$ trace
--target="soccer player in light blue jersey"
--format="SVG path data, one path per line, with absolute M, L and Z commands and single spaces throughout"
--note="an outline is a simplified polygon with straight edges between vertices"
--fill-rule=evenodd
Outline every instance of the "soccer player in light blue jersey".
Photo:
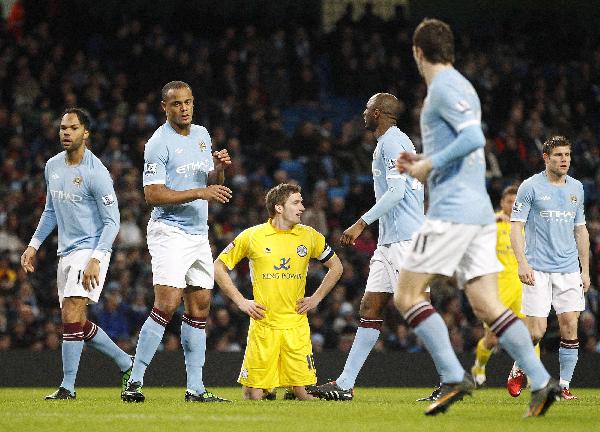
M 171 81 L 163 87 L 161 105 L 166 114 L 166 122 L 156 130 L 145 146 L 143 180 L 146 202 L 154 206 L 147 230 L 147 242 L 152 261 L 153 279 L 155 298 L 153 308 L 149 317 L 141 328 L 132 372 L 126 390 L 122 392 L 122 400 L 129 402 L 142 402 L 146 399 L 142 392 L 144 374 L 162 339 L 165 329 L 183 298 L 185 309 L 182 319 L 181 340 L 184 351 L 188 386 L 183 400 L 190 402 L 221 402 L 225 401 L 205 389 L 202 377 L 206 347 L 205 326 L 210 307 L 214 277 L 213 259 L 208 239 L 208 201 L 227 203 L 231 197 L 231 190 L 224 185 L 224 170 L 231 162 L 227 150 L 212 151 L 210 134 L 204 127 L 192 124 L 194 100 L 190 86 L 182 81 Z
M 464 291 L 475 313 L 497 336 L 500 344 L 523 368 L 532 380 L 532 397 L 527 416 L 541 416 L 560 395 L 560 388 L 557 381 L 551 378 L 536 355 L 526 325 L 499 301 L 496 273 L 502 268 L 496 257 L 496 229 L 494 213 L 485 185 L 484 137 L 480 122 L 481 113 L 479 99 L 472 85 L 454 67 L 454 37 L 448 24 L 435 19 L 425 19 L 417 27 L 413 36 L 413 53 L 416 64 L 428 87 L 428 92 L 421 111 L 421 128 L 424 154 L 403 152 L 397 160 L 398 169 L 422 181 L 428 180 L 429 196 L 429 207 L 426 219 L 415 238 L 412 250 L 405 259 L 394 296 L 396 305 L 432 356 L 442 383 L 438 396 L 425 411 L 428 416 L 446 411 L 451 404 L 471 393 L 474 386 L 473 378 L 464 371 L 452 348 L 444 321 L 426 298 L 424 290 L 435 275 L 456 276 L 459 285 Z
M 119 230 L 120 222 L 117 200 L 110 174 L 103 164 L 86 146 L 90 133 L 90 120 L 86 112 L 78 108 L 66 109 L 61 121 L 59 135 L 64 151 L 49 159 L 45 167 L 45 178 L 47 189 L 45 207 L 35 232 L 21 259 L 21 265 L 26 273 L 34 271 L 33 261 L 37 251 L 54 228 L 58 226 L 58 257 L 57 284 L 63 324 L 63 342 L 62 346 L 63 380 L 58 390 L 45 398 L 51 400 L 76 398 L 75 382 L 84 342 L 113 359 L 122 372 L 122 387 L 126 383 L 131 371 L 131 358 L 115 344 L 101 328 L 87 319 L 87 304 L 98 302 L 104 284 L 114 240 Z
M 583 186 L 579 181 L 567 175 L 571 159 L 571 144 L 564 136 L 554 136 L 543 144 L 543 157 L 546 167 L 544 171 L 525 180 L 519 188 L 511 217 L 511 243 L 517 257 L 519 278 L 523 284 L 523 295 L 522 310 L 534 344 L 538 343 L 546 332 L 547 318 L 553 306 L 558 317 L 561 338 L 559 351 L 560 369 L 560 383 L 563 399 L 570 400 L 577 398 L 569 390 L 570 383 L 578 358 L 579 343 L 577 333 L 579 315 L 585 308 L 584 294 L 590 287 L 589 262 L 589 236 L 585 223 Z M 515 364 L 507 382 L 511 396 L 519 396 L 525 380 L 522 370 Z
M 370 263 L 370 269 L 365 291 L 360 306 L 360 323 L 342 374 L 336 380 L 308 389 L 311 394 L 329 400 L 351 400 L 356 379 L 363 365 L 378 339 L 383 322 L 383 310 L 393 294 L 403 259 L 411 247 L 411 238 L 424 221 L 423 203 L 424 199 L 423 184 L 417 180 L 405 174 L 400 174 L 395 165 L 396 157 L 402 152 L 415 153 L 415 148 L 410 139 L 396 126 L 400 105 L 398 99 L 393 95 L 386 93 L 378 93 L 370 98 L 363 113 L 365 127 L 374 133 L 377 143 L 373 156 L 372 169 L 376 204 L 343 233 L 340 242 L 345 245 L 353 245 L 366 227 L 379 219 L 379 233 L 378 244 Z

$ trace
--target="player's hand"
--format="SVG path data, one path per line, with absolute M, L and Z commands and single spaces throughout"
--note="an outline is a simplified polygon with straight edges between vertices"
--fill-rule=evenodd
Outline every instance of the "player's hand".
M 209 201 L 215 201 L 221 203 L 227 203 L 232 197 L 232 191 L 228 187 L 221 185 L 211 185 L 205 188 L 200 189 L 199 198 Z
M 587 293 L 588 289 L 589 290 L 591 283 L 591 281 L 589 273 L 587 274 L 582 273 L 581 275 L 583 288 L 584 293 Z
M 396 168 L 402 173 L 408 172 L 409 167 L 413 165 L 416 162 L 422 159 L 424 155 L 410 152 L 401 152 L 395 162 Z
M 265 318 L 266 307 L 260 304 L 255 302 L 254 300 L 244 299 L 238 306 L 240 310 L 248 315 L 252 318 L 256 320 L 260 320 Z
M 306 297 L 298 300 L 297 303 L 297 307 L 296 309 L 299 314 L 303 314 L 307 312 L 312 309 L 316 308 L 320 302 L 321 301 L 313 296 L 309 296 L 311 297 Z
M 340 238 L 340 243 L 347 246 L 355 244 L 355 240 L 360 236 L 367 224 L 361 219 L 360 219 L 351 226 L 345 230 Z
M 412 177 L 418 180 L 422 183 L 425 183 L 428 177 L 428 176 L 432 169 L 432 163 L 430 159 L 423 159 L 415 162 L 411 164 L 408 168 L 407 173 Z
M 507 215 L 503 212 L 501 212 L 496 214 L 496 222 L 510 222 L 510 216 Z
M 33 263 L 34 258 L 37 252 L 37 251 L 34 247 L 28 246 L 21 256 L 21 265 L 25 273 L 34 272 L 35 270 Z
M 83 279 L 82 284 L 85 290 L 91 291 L 100 285 L 99 281 L 100 267 L 100 262 L 95 258 L 91 258 L 88 263 L 83 273 Z
M 227 166 L 231 164 L 231 158 L 226 149 L 225 149 L 218 151 L 214 151 L 212 155 L 214 164 L 215 170 L 224 170 Z
M 535 283 L 534 272 L 527 262 L 518 265 L 518 275 L 521 282 L 528 285 L 533 286 Z

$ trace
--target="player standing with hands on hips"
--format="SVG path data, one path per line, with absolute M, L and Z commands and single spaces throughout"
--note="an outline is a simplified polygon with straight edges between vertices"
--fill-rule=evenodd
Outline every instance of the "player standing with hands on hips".
M 63 327 L 62 359 L 63 365 L 63 380 L 56 392 L 45 397 L 49 400 L 76 399 L 75 382 L 84 343 L 112 358 L 122 372 L 122 390 L 131 372 L 131 357 L 120 349 L 100 327 L 87 319 L 87 304 L 97 303 L 103 288 L 113 245 L 120 226 L 120 218 L 117 200 L 109 172 L 99 159 L 87 148 L 90 132 L 90 119 L 87 113 L 79 108 L 70 108 L 65 111 L 61 121 L 59 135 L 64 151 L 49 159 L 45 168 L 45 178 L 47 189 L 45 207 L 35 232 L 27 248 L 22 255 L 21 264 L 26 273 L 34 271 L 33 261 L 37 251 L 54 228 L 58 226 L 58 255 L 57 284 Z
M 205 327 L 210 308 L 214 278 L 213 261 L 208 238 L 208 201 L 227 203 L 231 197 L 231 190 L 224 186 L 224 169 L 232 163 L 226 149 L 212 152 L 210 135 L 204 127 L 192 124 L 194 100 L 190 86 L 182 81 L 171 81 L 163 87 L 161 105 L 166 114 L 167 121 L 155 131 L 145 147 L 143 181 L 146 202 L 154 207 L 147 229 L 147 242 L 152 261 L 153 279 L 155 298 L 153 308 L 149 317 L 141 328 L 131 377 L 121 399 L 128 402 L 143 402 L 145 397 L 142 391 L 144 374 L 162 339 L 165 329 L 183 298 L 185 308 L 181 328 L 181 342 L 184 350 L 187 378 L 187 389 L 183 399 L 188 402 L 222 402 L 227 401 L 206 390 L 203 383 L 202 372 L 205 360 L 206 342 Z

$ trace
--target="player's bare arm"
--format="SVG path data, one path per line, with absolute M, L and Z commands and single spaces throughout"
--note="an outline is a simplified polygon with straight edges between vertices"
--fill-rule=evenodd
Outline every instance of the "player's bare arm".
M 28 246 L 23 253 L 21 257 L 21 265 L 25 273 L 34 272 L 35 270 L 33 263 L 37 250 L 31 246 Z
M 83 275 L 83 279 L 82 283 L 84 288 L 88 291 L 91 291 L 100 285 L 100 281 L 99 277 L 100 271 L 100 261 L 95 258 L 91 258 L 88 263 L 84 271 Z
M 333 288 L 343 273 L 343 266 L 339 258 L 335 255 L 323 264 L 328 270 L 320 285 L 312 296 L 303 298 L 297 301 L 297 311 L 299 314 L 303 314 L 316 307 L 322 300 Z
M 252 318 L 258 320 L 265 318 L 266 307 L 252 300 L 246 299 L 236 287 L 228 273 L 228 270 L 225 264 L 218 258 L 214 263 L 214 274 L 215 280 L 225 295 L 231 299 L 239 308 L 243 312 L 250 316 Z
M 340 238 L 340 243 L 347 246 L 355 244 L 355 240 L 361 235 L 367 225 L 367 224 L 361 217 L 351 226 L 345 230 Z
M 520 281 L 528 285 L 534 285 L 535 283 L 534 272 L 528 263 L 524 253 L 525 245 L 525 241 L 523 231 L 526 222 L 518 221 L 512 221 L 510 233 L 511 244 L 518 263 L 518 273 Z
M 226 149 L 218 151 L 214 151 L 212 157 L 213 155 L 214 170 L 209 173 L 208 178 L 209 183 L 214 184 L 218 184 L 223 185 L 225 177 L 224 174 L 225 169 L 232 163 L 231 158 Z
M 144 186 L 144 194 L 147 204 L 153 206 L 174 205 L 187 203 L 195 200 L 200 199 L 222 203 L 228 203 L 232 196 L 232 191 L 228 187 L 221 185 L 211 185 L 204 188 L 198 188 L 181 191 L 176 191 L 166 187 L 163 183 Z
M 591 284 L 591 280 L 589 270 L 589 251 L 590 247 L 589 234 L 586 225 L 576 225 L 574 229 L 575 239 L 577 247 L 579 259 L 581 267 L 581 274 L 584 292 L 587 292 Z

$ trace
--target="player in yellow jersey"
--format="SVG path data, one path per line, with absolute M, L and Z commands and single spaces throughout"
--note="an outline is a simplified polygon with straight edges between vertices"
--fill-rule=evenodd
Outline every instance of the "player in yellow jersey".
M 341 276 L 343 269 L 341 262 L 326 242 L 324 236 L 311 227 L 300 224 L 300 218 L 304 210 L 300 186 L 281 183 L 266 194 L 266 205 L 270 218 L 268 222 L 248 228 L 238 235 L 223 251 L 215 261 L 215 280 L 224 292 L 242 311 L 251 317 L 246 350 L 238 382 L 243 386 L 244 399 L 261 400 L 269 390 L 278 387 L 292 387 L 295 397 L 301 400 L 315 399 L 306 392 L 305 386 L 316 384 L 316 372 L 312 352 L 309 325 L 306 312 L 316 307 L 323 298 L 329 293 Z M 249 258 L 254 299 L 246 299 L 236 287 L 228 273 L 243 258 Z M 310 259 L 318 259 L 328 270 L 320 285 L 312 296 L 305 297 L 306 276 Z
M 496 214 L 497 236 L 496 251 L 497 257 L 505 269 L 498 274 L 498 282 L 499 296 L 502 303 L 513 311 L 515 315 L 522 319 L 525 315 L 521 312 L 522 290 L 522 284 L 519 279 L 518 272 L 518 264 L 510 240 L 510 216 L 515 201 L 518 188 L 514 186 L 508 186 L 502 193 L 500 203 L 500 210 Z M 486 383 L 485 368 L 498 343 L 497 338 L 488 327 L 484 326 L 485 335 L 477 343 L 475 363 L 471 369 L 472 375 L 478 388 Z M 539 354 L 539 349 L 537 345 L 536 350 Z

